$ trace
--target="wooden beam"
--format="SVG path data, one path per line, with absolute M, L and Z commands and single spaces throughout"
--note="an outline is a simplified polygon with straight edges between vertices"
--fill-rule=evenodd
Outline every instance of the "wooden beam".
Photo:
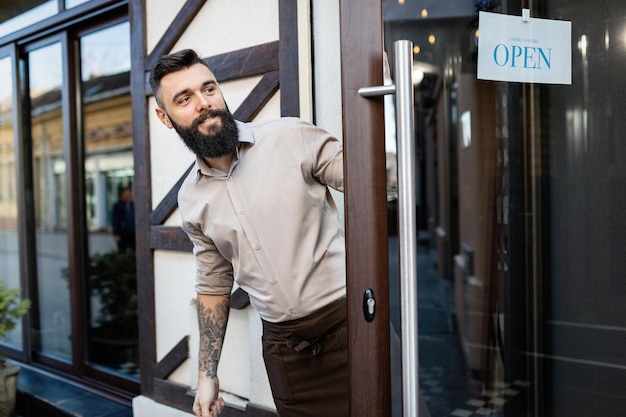
M 190 391 L 190 387 L 164 379 L 154 378 L 153 383 L 154 388 L 153 391 L 152 399 L 158 402 L 190 413 L 192 409 L 194 397 Z
M 195 393 L 189 387 L 170 381 L 162 379 L 154 379 L 155 390 L 153 399 L 158 402 L 191 414 Z M 244 407 L 227 403 L 219 417 L 276 417 L 277 415 L 275 411 L 264 407 L 249 403 Z
M 135 200 L 137 248 L 136 246 L 137 273 L 138 322 L 139 326 L 139 357 L 141 373 L 141 392 L 145 395 L 151 397 L 153 389 L 153 379 L 152 372 L 156 359 L 155 301 L 155 295 L 152 253 L 149 247 L 150 235 L 148 220 L 152 202 L 151 165 L 148 114 L 148 106 L 144 81 L 146 44 L 146 13 L 145 0 L 130 0 L 129 8 L 130 14 L 129 18 L 131 31 L 131 99 L 133 115 L 133 152 L 136 163 L 134 167 L 135 171 L 133 189 Z
M 156 63 L 159 57 L 170 52 L 173 47 L 182 35 L 206 2 L 206 0 L 187 0 L 176 17 L 172 22 L 146 60 L 145 67 L 150 70 Z
M 279 43 L 276 41 L 258 45 L 210 57 L 204 59 L 205 61 L 213 71 L 218 81 L 220 82 L 263 74 L 269 72 L 279 70 Z
M 183 231 L 181 227 L 171 226 L 150 226 L 150 248 L 156 250 L 168 250 L 186 252 L 192 253 L 193 246 L 186 233 Z
M 168 219 L 175 210 L 177 206 L 177 195 L 182 184 L 194 165 L 194 163 L 192 163 L 165 196 L 153 211 L 149 214 L 149 225 L 161 225 Z
M 233 115 L 235 119 L 246 122 L 247 121 L 251 121 L 278 90 L 279 86 L 278 84 L 279 78 L 278 71 L 273 71 L 265 74 L 259 82 L 246 98 Z
M 189 336 L 184 336 L 177 344 L 161 361 L 155 365 L 154 372 L 154 378 L 165 379 L 175 371 L 189 356 Z
M 291 116 L 295 117 L 300 116 L 299 64 L 298 43 L 298 2 L 293 0 L 279 0 L 279 56 L 280 66 L 281 106 L 281 116 Z
M 381 0 L 340 0 L 342 101 L 344 130 L 344 174 L 346 218 L 347 280 L 348 319 L 350 358 L 350 417 L 391 415 L 390 341 L 389 296 L 385 151 L 383 99 L 366 99 L 358 95 L 359 88 L 381 85 L 383 80 L 383 26 Z M 374 291 L 377 309 L 374 321 L 366 322 L 363 312 L 363 296 L 368 287 Z

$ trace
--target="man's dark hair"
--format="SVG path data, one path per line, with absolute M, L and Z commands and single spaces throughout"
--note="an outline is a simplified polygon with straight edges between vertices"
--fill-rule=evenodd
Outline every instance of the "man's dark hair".
M 168 55 L 162 56 L 157 62 L 151 71 L 149 81 L 156 100 L 159 107 L 163 108 L 163 104 L 160 95 L 160 83 L 163 77 L 169 74 L 193 66 L 191 65 L 199 64 L 203 65 L 210 70 L 211 69 L 198 55 L 194 50 L 186 49 Z

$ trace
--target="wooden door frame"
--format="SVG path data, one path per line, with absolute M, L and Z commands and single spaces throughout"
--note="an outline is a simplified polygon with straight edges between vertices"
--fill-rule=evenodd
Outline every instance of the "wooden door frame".
M 346 238 L 346 252 L 349 342 L 350 354 L 350 416 L 357 417 L 391 415 L 390 332 L 386 187 L 386 173 L 383 99 L 366 99 L 358 95 L 358 88 L 383 84 L 383 20 L 381 0 L 340 0 L 341 42 L 341 65 L 343 124 Z M 374 320 L 366 322 L 363 311 L 363 294 L 369 288 L 373 290 L 377 306 Z

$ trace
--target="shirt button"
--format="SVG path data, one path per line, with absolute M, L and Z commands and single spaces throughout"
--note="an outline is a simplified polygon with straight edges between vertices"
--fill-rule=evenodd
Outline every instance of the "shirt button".
M 244 213 L 245 215 L 245 208 L 244 210 L 243 208 L 239 210 L 239 213 L 243 215 Z
M 228 176 L 227 181 L 231 181 L 232 180 L 232 176 Z
M 261 249 L 261 245 L 260 244 L 256 244 L 255 246 L 255 250 L 257 250 L 257 251 Z
M 289 317 L 291 317 L 295 314 L 294 313 L 292 309 L 290 309 L 287 313 L 288 318 Z
M 277 282 L 277 280 L 273 278 L 274 279 L 271 279 L 270 283 L 271 285 L 275 285 Z

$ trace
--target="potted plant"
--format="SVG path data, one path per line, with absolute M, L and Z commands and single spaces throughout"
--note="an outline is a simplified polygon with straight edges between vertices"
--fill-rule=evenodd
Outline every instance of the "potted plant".
M 19 319 L 27 312 L 31 301 L 21 298 L 20 288 L 8 288 L 6 282 L 0 278 L 0 338 L 2 338 L 10 331 L 14 329 Z M 17 387 L 17 381 L 20 368 L 16 363 L 7 363 L 6 359 L 6 355 L 0 348 L 0 417 L 11 416 L 14 410 Z
M 134 251 L 126 250 L 93 255 L 90 259 L 89 268 L 89 290 L 92 295 L 97 297 L 98 313 L 92 323 L 89 348 L 90 359 L 96 363 L 116 369 L 121 372 L 133 372 L 138 365 L 138 326 L 136 260 Z

